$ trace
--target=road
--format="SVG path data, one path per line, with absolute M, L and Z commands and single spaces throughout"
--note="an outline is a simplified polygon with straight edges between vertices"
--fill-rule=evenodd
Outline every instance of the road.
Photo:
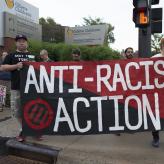
M 100 135 L 78 136 L 44 136 L 44 141 L 38 142 L 38 143 L 55 147 L 61 150 L 60 151 L 58 158 L 57 164 L 163 164 L 164 158 L 164 132 L 160 133 L 161 140 L 160 141 L 160 148 L 152 148 L 151 143 L 152 137 L 150 132 L 141 132 L 143 133 L 127 134 L 121 134 L 121 136 L 117 136 L 113 134 L 105 135 Z M 0 136 L 7 136 L 12 137 L 18 135 L 18 123 L 14 118 L 10 118 L 10 110 L 6 109 L 0 113 Z M 28 136 L 27 141 L 32 142 L 37 142 Z

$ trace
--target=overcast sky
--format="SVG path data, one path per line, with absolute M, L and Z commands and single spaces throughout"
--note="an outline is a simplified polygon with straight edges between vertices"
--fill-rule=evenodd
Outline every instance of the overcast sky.
M 43 18 L 51 17 L 58 23 L 62 25 L 74 27 L 76 25 L 82 25 L 83 23 L 83 17 L 87 17 L 90 16 L 93 18 L 99 17 L 103 19 L 104 22 L 110 23 L 115 27 L 114 31 L 115 39 L 116 39 L 115 43 L 110 45 L 115 49 L 117 49 L 120 51 L 125 48 L 129 46 L 133 47 L 136 51 L 138 48 L 138 30 L 135 26 L 132 20 L 133 0 L 98 0 L 100 1 L 92 0 L 25 0 L 25 1 L 30 3 L 39 8 L 39 13 L 40 17 L 45 17 Z M 160 4 L 158 5 L 154 5 L 154 7 L 164 7 L 164 0 L 160 0 Z M 163 23 L 163 35 L 164 33 L 164 21 Z M 163 13 L 163 19 L 164 17 L 164 11 Z

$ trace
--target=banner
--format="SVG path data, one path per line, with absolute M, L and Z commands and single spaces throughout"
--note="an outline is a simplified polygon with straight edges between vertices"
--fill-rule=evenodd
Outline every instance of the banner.
M 107 61 L 77 62 L 61 62 L 39 63 L 34 62 L 24 63 L 24 67 L 21 71 L 21 98 L 23 118 L 23 133 L 27 135 L 49 134 L 66 135 L 77 135 L 102 134 L 145 131 L 160 130 L 164 130 L 164 58 L 155 58 L 149 59 L 118 60 Z

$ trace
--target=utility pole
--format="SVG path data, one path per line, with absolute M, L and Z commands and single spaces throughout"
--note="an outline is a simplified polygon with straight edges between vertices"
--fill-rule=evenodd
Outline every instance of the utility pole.
M 139 28 L 139 38 L 138 42 L 139 41 L 138 43 L 139 47 L 138 45 L 139 49 L 139 56 L 143 58 L 146 58 L 151 57 L 151 26 L 147 27 L 143 29 Z

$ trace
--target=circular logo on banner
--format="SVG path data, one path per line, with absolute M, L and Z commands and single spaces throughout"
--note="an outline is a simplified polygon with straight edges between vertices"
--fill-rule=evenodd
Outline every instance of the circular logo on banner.
M 14 0 L 5 0 L 6 4 L 7 4 L 8 8 L 12 9 L 14 6 Z
M 37 100 L 32 100 L 27 103 L 24 107 L 24 119 L 29 127 L 36 130 L 41 130 L 46 128 L 49 127 L 52 122 L 54 118 L 54 113 L 50 105 L 44 100 L 40 99 L 35 99 Z

